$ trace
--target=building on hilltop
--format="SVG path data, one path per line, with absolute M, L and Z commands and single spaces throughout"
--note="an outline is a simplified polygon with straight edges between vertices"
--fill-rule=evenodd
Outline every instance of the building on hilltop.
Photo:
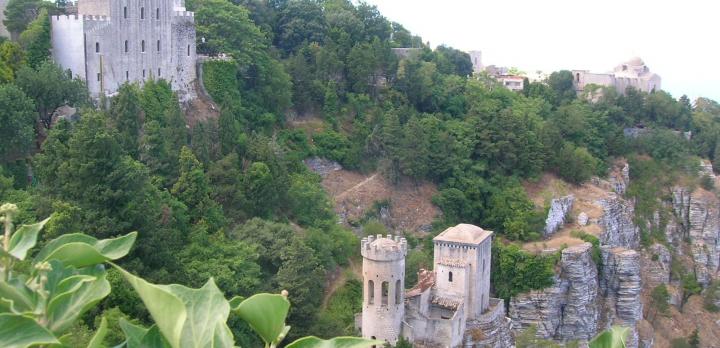
M 124 82 L 142 82 L 152 78 L 168 80 L 181 101 L 191 99 L 194 95 L 193 83 L 196 77 L 196 54 L 194 13 L 185 10 L 184 0 L 79 0 L 77 4 L 77 14 L 51 17 L 51 40 L 55 62 L 86 82 L 90 93 L 94 98 L 113 95 Z
M 505 67 L 500 67 L 493 65 L 489 65 L 484 69 L 489 76 L 493 78 L 506 88 L 515 92 L 522 91 L 524 88 L 525 77 L 518 75 L 522 73 L 515 71 L 518 69 L 512 69 Z
M 613 72 L 605 73 L 592 73 L 587 70 L 572 70 L 574 85 L 577 92 L 582 93 L 587 85 L 596 85 L 609 87 L 613 87 L 620 93 L 624 93 L 628 87 L 633 87 L 641 91 L 648 92 L 661 89 L 661 76 L 651 72 L 645 63 L 638 56 L 630 60 L 619 65 L 614 68 Z
M 474 73 L 478 73 L 482 72 L 483 68 L 482 61 L 482 52 L 478 50 L 473 50 L 475 51 L 469 51 L 468 53 L 471 59 L 471 60 L 473 67 L 473 71 Z
M 394 345 L 402 336 L 417 347 L 510 347 L 509 320 L 505 316 L 504 300 L 490 297 L 490 273 L 492 232 L 467 224 L 461 224 L 447 229 L 434 238 L 434 267 L 432 271 L 420 270 L 417 284 L 411 290 L 404 291 L 405 263 L 407 243 L 404 238 L 378 235 L 364 238 L 361 244 L 361 251 L 363 258 L 363 310 L 357 322 L 364 338 L 383 340 Z

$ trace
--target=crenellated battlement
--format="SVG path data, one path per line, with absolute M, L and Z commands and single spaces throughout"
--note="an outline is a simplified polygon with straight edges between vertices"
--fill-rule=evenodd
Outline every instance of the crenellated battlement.
M 379 234 L 376 236 L 370 236 L 366 237 L 361 240 L 361 253 L 363 257 L 377 261 L 391 261 L 403 259 L 407 253 L 407 241 L 405 238 L 398 235 L 394 236 L 389 234 L 386 236 Z
M 110 21 L 110 17 L 102 15 L 81 15 L 76 14 L 72 15 L 59 15 L 51 16 L 51 21 L 59 23 L 75 21 L 90 21 L 105 22 Z
M 194 12 L 190 11 L 174 11 L 174 15 L 178 17 L 194 17 Z

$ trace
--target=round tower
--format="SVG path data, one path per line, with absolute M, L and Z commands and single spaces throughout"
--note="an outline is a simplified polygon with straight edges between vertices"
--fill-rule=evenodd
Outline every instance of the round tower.
M 407 242 L 405 238 L 389 235 L 385 237 L 378 235 L 363 238 L 361 242 L 361 253 L 363 257 L 363 301 L 362 324 L 361 328 L 363 337 L 372 339 L 383 340 L 395 345 L 400 336 L 401 326 L 404 315 L 404 284 L 405 258 L 407 251 Z

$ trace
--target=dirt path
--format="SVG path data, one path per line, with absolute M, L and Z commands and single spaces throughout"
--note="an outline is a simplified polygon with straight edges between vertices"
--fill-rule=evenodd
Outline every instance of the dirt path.
M 350 188 L 343 192 L 339 194 L 335 197 L 336 201 L 342 200 L 346 195 L 363 186 L 377 177 L 378 173 L 376 173 Z

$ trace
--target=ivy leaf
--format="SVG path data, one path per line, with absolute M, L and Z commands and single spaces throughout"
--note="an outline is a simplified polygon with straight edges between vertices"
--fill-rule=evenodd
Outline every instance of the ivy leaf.
M 107 334 L 107 321 L 105 317 L 102 317 L 100 325 L 97 330 L 88 344 L 87 348 L 101 348 L 103 347 L 102 343 L 105 338 Z
M 35 345 L 40 345 L 61 344 L 55 336 L 32 319 L 18 314 L 4 313 L 0 315 L 0 346 L 6 348 L 24 348 Z
M 8 253 L 19 260 L 24 260 L 27 255 L 28 250 L 29 250 L 36 245 L 38 233 L 51 218 L 48 218 L 36 224 L 28 225 L 24 225 L 17 229 L 10 239 Z
M 66 265 L 79 268 L 102 263 L 111 260 L 115 260 L 127 255 L 135 241 L 137 236 L 137 232 L 132 232 L 127 235 L 112 239 L 98 240 L 90 236 L 78 233 L 65 235 L 61 236 L 47 244 L 38 254 L 35 259 L 35 263 L 50 260 L 57 260 L 62 262 Z
M 610 330 L 605 331 L 591 340 L 589 343 L 589 348 L 625 348 L 626 346 L 625 341 L 630 329 L 626 327 L 617 326 L 613 326 Z
M 289 310 L 290 304 L 286 297 L 278 294 L 256 294 L 241 302 L 233 309 L 238 315 L 242 319 L 247 322 L 250 326 L 263 340 L 267 344 L 277 344 L 285 336 L 282 334 L 287 332 L 285 321 Z M 238 303 L 235 298 L 233 302 Z
M 312 336 L 301 338 L 287 345 L 286 348 L 362 348 L 374 346 L 382 346 L 385 342 L 376 340 L 372 340 L 356 337 L 339 337 L 327 340 L 325 340 Z

